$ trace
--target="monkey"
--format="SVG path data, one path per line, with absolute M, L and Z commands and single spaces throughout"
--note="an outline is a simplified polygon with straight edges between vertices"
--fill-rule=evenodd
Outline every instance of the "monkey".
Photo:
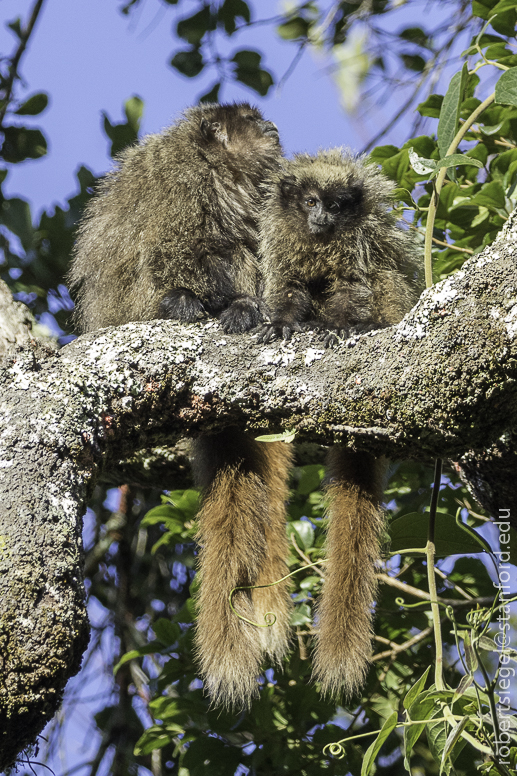
M 312 155 L 300 154 L 282 164 L 282 169 L 273 175 L 260 218 L 260 253 L 265 282 L 264 295 L 272 320 L 261 327 L 258 339 L 267 343 L 278 337 L 289 339 L 296 330 L 315 329 L 327 348 L 351 336 L 397 323 L 414 304 L 419 294 L 417 250 L 409 232 L 400 228 L 388 206 L 394 186 L 365 158 L 339 148 Z M 331 448 L 327 457 L 326 488 L 329 505 L 329 524 L 326 543 L 328 562 L 321 597 L 316 608 L 317 634 L 312 673 L 326 695 L 336 696 L 341 690 L 350 699 L 364 684 L 373 638 L 371 609 L 376 596 L 375 564 L 379 556 L 380 536 L 385 522 L 381 505 L 388 461 L 338 445 Z
M 268 176 L 278 170 L 282 154 L 277 127 L 247 103 L 225 105 L 209 104 L 188 108 L 180 119 L 162 133 L 151 135 L 119 154 L 115 167 L 100 183 L 80 223 L 69 280 L 77 295 L 76 322 L 83 332 L 128 322 L 165 318 L 190 323 L 208 316 L 217 318 L 225 333 L 247 332 L 263 320 L 264 306 L 259 294 L 261 279 L 258 262 L 258 214 Z M 266 584 L 286 574 L 287 539 L 285 529 L 285 506 L 292 453 L 284 442 L 261 444 L 232 427 L 218 433 L 201 435 L 193 444 L 193 471 L 203 495 L 198 528 L 200 586 L 197 601 L 199 611 L 195 628 L 195 649 L 204 685 L 215 705 L 246 706 L 258 692 L 257 678 L 265 654 L 278 663 L 287 649 L 291 601 L 286 584 L 254 590 L 235 591 L 232 604 L 241 617 L 230 610 L 229 597 L 234 587 Z M 266 612 L 274 612 L 277 621 L 270 627 L 256 627 L 245 620 L 263 623 Z
M 69 282 L 77 291 L 76 322 L 84 332 L 131 321 L 170 318 L 190 323 L 209 315 L 218 318 L 225 333 L 237 333 L 251 329 L 263 319 L 263 312 L 257 294 L 260 277 L 257 256 L 257 220 L 263 185 L 269 173 L 277 169 L 282 154 L 277 127 L 247 103 L 232 105 L 207 104 L 188 108 L 181 119 L 163 132 L 146 136 L 140 143 L 124 150 L 117 158 L 115 168 L 102 179 L 79 224 Z

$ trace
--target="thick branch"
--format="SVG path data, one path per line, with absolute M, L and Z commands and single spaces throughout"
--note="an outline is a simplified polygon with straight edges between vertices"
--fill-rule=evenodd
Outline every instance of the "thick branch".
M 517 230 L 510 222 L 501 241 L 468 261 L 463 270 L 423 295 L 417 306 L 397 327 L 369 334 L 324 352 L 314 332 L 296 336 L 293 341 L 259 345 L 254 334 L 225 336 L 215 322 L 186 326 L 166 320 L 131 324 L 80 338 L 57 354 L 29 349 L 9 355 L 0 378 L 0 609 L 0 732 L 0 769 L 7 765 L 23 745 L 30 742 L 56 708 L 68 677 L 77 670 L 87 637 L 82 583 L 80 531 L 86 500 L 97 476 L 107 476 L 138 451 L 173 445 L 178 439 L 232 423 L 254 434 L 296 428 L 299 441 L 352 444 L 397 457 L 476 457 L 517 425 L 517 271 L 512 253 L 517 249 Z

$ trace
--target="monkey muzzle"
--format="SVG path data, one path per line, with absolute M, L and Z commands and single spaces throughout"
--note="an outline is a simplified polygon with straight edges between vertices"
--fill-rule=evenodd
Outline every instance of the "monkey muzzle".
M 260 120 L 258 123 L 264 135 L 274 137 L 279 143 L 279 132 L 277 126 L 273 122 L 264 120 Z

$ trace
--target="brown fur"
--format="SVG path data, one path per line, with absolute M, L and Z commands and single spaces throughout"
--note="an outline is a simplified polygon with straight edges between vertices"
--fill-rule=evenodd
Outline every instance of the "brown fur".
M 275 125 L 263 120 L 258 110 L 244 103 L 236 105 L 209 104 L 188 109 L 180 120 L 162 133 L 148 136 L 119 155 L 116 166 L 98 185 L 97 195 L 90 201 L 79 227 L 74 259 L 69 275 L 71 286 L 77 290 L 76 320 L 81 330 L 93 330 L 130 321 L 169 318 L 192 322 L 207 313 L 218 316 L 227 332 L 247 330 L 261 321 L 260 306 L 256 297 L 260 278 L 257 259 L 257 217 L 262 194 L 261 188 L 270 172 L 278 168 L 281 152 Z
M 78 291 L 76 321 L 83 330 L 162 317 L 191 322 L 206 314 L 217 316 L 226 332 L 242 332 L 261 322 L 263 305 L 257 297 L 260 281 L 257 256 L 259 207 L 268 175 L 279 167 L 281 152 L 275 125 L 263 120 L 259 112 L 245 103 L 237 105 L 205 105 L 188 109 L 183 118 L 163 133 L 152 135 L 120 155 L 115 169 L 101 182 L 80 226 L 70 281 Z M 263 622 L 264 613 L 272 610 L 278 619 L 271 628 L 257 628 L 238 618 L 229 608 L 228 595 L 235 586 L 270 583 L 286 574 L 285 506 L 291 451 L 285 443 L 260 444 L 233 429 L 211 436 L 203 436 L 194 443 L 194 467 L 204 498 L 199 518 L 200 572 L 199 612 L 195 640 L 201 672 L 214 703 L 245 706 L 258 691 L 257 676 L 265 653 L 278 663 L 287 648 L 290 601 L 287 584 L 234 595 L 233 606 L 249 620 Z
M 240 619 L 230 610 L 228 599 L 233 587 L 268 584 L 286 575 L 287 542 L 285 528 L 285 505 L 291 454 L 289 446 L 283 443 L 258 443 L 233 428 L 196 442 L 195 463 L 200 481 L 206 484 L 206 494 L 200 514 L 198 540 L 201 546 L 199 565 L 201 584 L 198 602 L 199 610 L 196 632 L 196 652 L 209 693 L 214 703 L 235 706 L 247 705 L 258 692 L 257 679 L 265 652 L 278 663 L 283 656 L 288 644 L 288 626 L 291 603 L 287 582 L 253 591 L 238 591 L 233 596 L 232 602 L 235 609 L 250 621 L 265 625 L 265 612 L 273 612 L 277 621 L 268 628 L 259 628 Z
M 275 176 L 261 216 L 261 253 L 265 276 L 265 297 L 271 313 L 271 323 L 263 327 L 260 338 L 267 343 L 277 336 L 288 338 L 304 325 L 322 330 L 321 336 L 328 346 L 351 334 L 397 323 L 416 300 L 418 287 L 415 245 L 407 232 L 398 227 L 388 205 L 393 185 L 374 167 L 368 165 L 365 160 L 336 149 L 313 156 L 301 155 L 283 163 L 283 170 Z M 327 540 L 328 562 L 322 596 L 317 608 L 318 634 L 314 660 L 314 676 L 321 682 L 322 692 L 335 695 L 342 689 L 348 697 L 361 688 L 366 674 L 372 639 L 372 605 L 375 598 L 375 562 L 379 554 L 379 537 L 383 523 L 381 504 L 386 461 L 336 446 L 328 455 L 329 530 Z
M 313 673 L 320 681 L 324 692 L 335 695 L 344 688 L 349 696 L 361 689 L 366 675 L 373 635 L 371 609 L 377 590 L 375 564 L 379 557 L 379 538 L 383 525 L 383 514 L 381 506 L 387 463 L 385 459 L 375 459 L 369 453 L 353 452 L 341 447 L 334 447 L 328 454 L 328 481 L 327 492 L 330 504 L 330 518 L 327 539 L 327 565 L 323 593 L 317 609 L 319 623 Z

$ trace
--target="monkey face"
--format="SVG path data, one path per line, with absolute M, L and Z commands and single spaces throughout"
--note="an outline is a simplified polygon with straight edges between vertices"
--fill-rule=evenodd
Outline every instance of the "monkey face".
M 357 181 L 347 186 L 329 186 L 324 188 L 307 182 L 303 186 L 293 178 L 284 178 L 280 188 L 284 206 L 298 215 L 298 219 L 305 227 L 311 235 L 334 235 L 352 227 L 362 214 L 362 205 L 364 194 L 362 186 Z

